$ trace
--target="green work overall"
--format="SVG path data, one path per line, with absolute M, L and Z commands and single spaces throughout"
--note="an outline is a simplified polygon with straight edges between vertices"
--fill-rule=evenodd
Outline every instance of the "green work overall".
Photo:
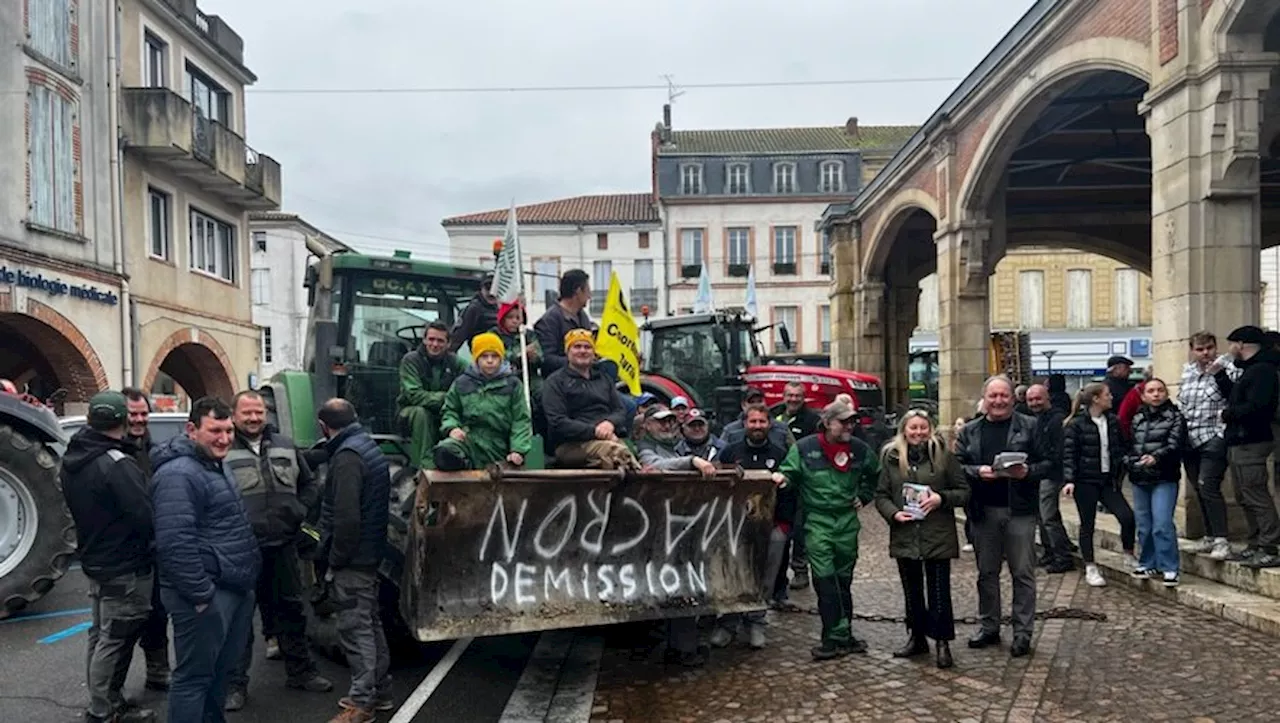
M 453 354 L 449 353 L 431 359 L 422 347 L 403 356 L 399 371 L 399 392 L 397 399 L 400 422 L 409 439 L 410 465 L 422 469 L 430 468 L 433 458 L 432 451 L 438 441 L 442 410 L 447 392 L 455 379 L 467 366 Z
M 863 442 L 855 438 L 848 443 L 847 451 L 851 459 L 848 471 L 842 473 L 824 455 L 819 439 L 820 432 L 800 440 L 790 450 L 779 470 L 796 489 L 805 513 L 804 530 L 808 559 L 822 624 L 822 641 L 824 646 L 848 646 L 852 644 L 851 622 L 852 614 L 851 586 L 854 567 L 858 557 L 859 507 L 872 502 L 879 474 L 879 462 L 875 453 Z

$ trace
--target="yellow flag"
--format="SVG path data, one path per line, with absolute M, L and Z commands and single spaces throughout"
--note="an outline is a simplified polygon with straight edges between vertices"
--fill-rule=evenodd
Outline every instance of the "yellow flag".
M 632 395 L 640 395 L 640 335 L 638 326 L 626 303 L 617 274 L 612 272 L 596 343 L 596 351 L 599 358 L 615 361 L 618 367 L 619 380 L 626 383 Z

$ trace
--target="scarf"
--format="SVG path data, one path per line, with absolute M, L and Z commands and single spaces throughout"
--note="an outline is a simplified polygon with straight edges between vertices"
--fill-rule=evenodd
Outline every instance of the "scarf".
M 848 472 L 851 466 L 852 458 L 850 452 L 850 447 L 849 443 L 829 442 L 826 433 L 818 433 L 818 438 L 821 449 L 827 460 L 840 472 Z

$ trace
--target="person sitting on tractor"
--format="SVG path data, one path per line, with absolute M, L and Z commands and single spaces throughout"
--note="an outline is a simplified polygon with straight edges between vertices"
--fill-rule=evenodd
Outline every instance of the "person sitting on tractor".
M 745 438 L 745 417 L 746 411 L 751 405 L 764 403 L 764 394 L 762 390 L 752 387 L 747 387 L 741 402 L 742 412 L 737 419 L 725 425 L 721 435 L 727 444 L 732 444 Z M 770 441 L 781 444 L 788 448 L 795 444 L 796 439 L 792 435 L 787 426 L 774 418 L 771 422 L 769 434 Z
M 410 465 L 424 470 L 438 439 L 441 414 L 447 392 L 455 379 L 465 368 L 454 354 L 448 351 L 449 339 L 448 327 L 441 320 L 430 322 L 424 333 L 422 347 L 406 354 L 401 360 L 399 373 L 400 389 L 397 399 L 400 421 L 410 444 Z
M 805 385 L 800 382 L 789 382 L 784 386 L 783 395 L 783 402 L 771 408 L 771 416 L 776 420 L 787 426 L 794 439 L 799 440 L 817 432 L 820 425 L 820 418 L 817 412 L 805 405 Z
M 718 461 L 717 457 L 726 447 L 727 443 L 719 437 L 711 434 L 706 415 L 699 409 L 690 409 L 681 425 L 682 439 L 676 444 L 676 452 L 681 455 L 692 455 L 710 461 Z
M 525 309 L 519 302 L 503 303 L 499 308 L 497 316 L 497 325 L 491 330 L 501 341 L 505 350 L 505 358 L 516 378 L 523 382 L 523 366 L 527 360 L 529 364 L 529 382 L 531 399 L 536 400 L 540 399 L 542 379 L 541 374 L 541 345 L 536 335 L 526 333 L 526 345 L 521 350 L 519 331 L 525 320 Z M 471 356 L 473 361 L 478 357 L 472 341 Z
M 481 469 L 490 464 L 504 461 L 516 466 L 521 466 L 532 447 L 531 419 L 524 393 L 523 383 L 504 359 L 507 349 L 495 333 L 484 333 L 475 336 L 470 343 L 474 361 L 449 389 L 443 407 L 441 430 L 442 439 L 434 449 L 434 461 L 437 469 L 446 471 Z
M 591 332 L 584 329 L 573 329 L 565 335 L 563 344 L 568 354 L 568 365 L 550 375 L 544 382 L 542 404 L 547 419 L 549 440 L 559 466 L 571 468 L 639 469 L 640 465 L 622 440 L 627 428 L 626 410 L 613 378 L 607 375 L 596 362 L 595 345 Z

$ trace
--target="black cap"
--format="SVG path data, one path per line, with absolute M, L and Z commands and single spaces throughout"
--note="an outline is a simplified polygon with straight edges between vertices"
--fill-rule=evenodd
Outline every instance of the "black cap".
M 1249 344 L 1263 345 L 1267 343 L 1266 338 L 1266 334 L 1261 328 L 1251 325 L 1246 325 L 1233 330 L 1227 337 L 1227 341 Z
M 1126 365 L 1133 366 L 1134 364 L 1133 360 L 1123 355 L 1115 355 L 1108 358 L 1106 365 L 1109 368 L 1119 365 Z
M 748 401 L 755 399 L 763 399 L 765 395 L 763 391 L 758 388 L 752 387 L 748 387 L 744 394 L 744 399 Z

